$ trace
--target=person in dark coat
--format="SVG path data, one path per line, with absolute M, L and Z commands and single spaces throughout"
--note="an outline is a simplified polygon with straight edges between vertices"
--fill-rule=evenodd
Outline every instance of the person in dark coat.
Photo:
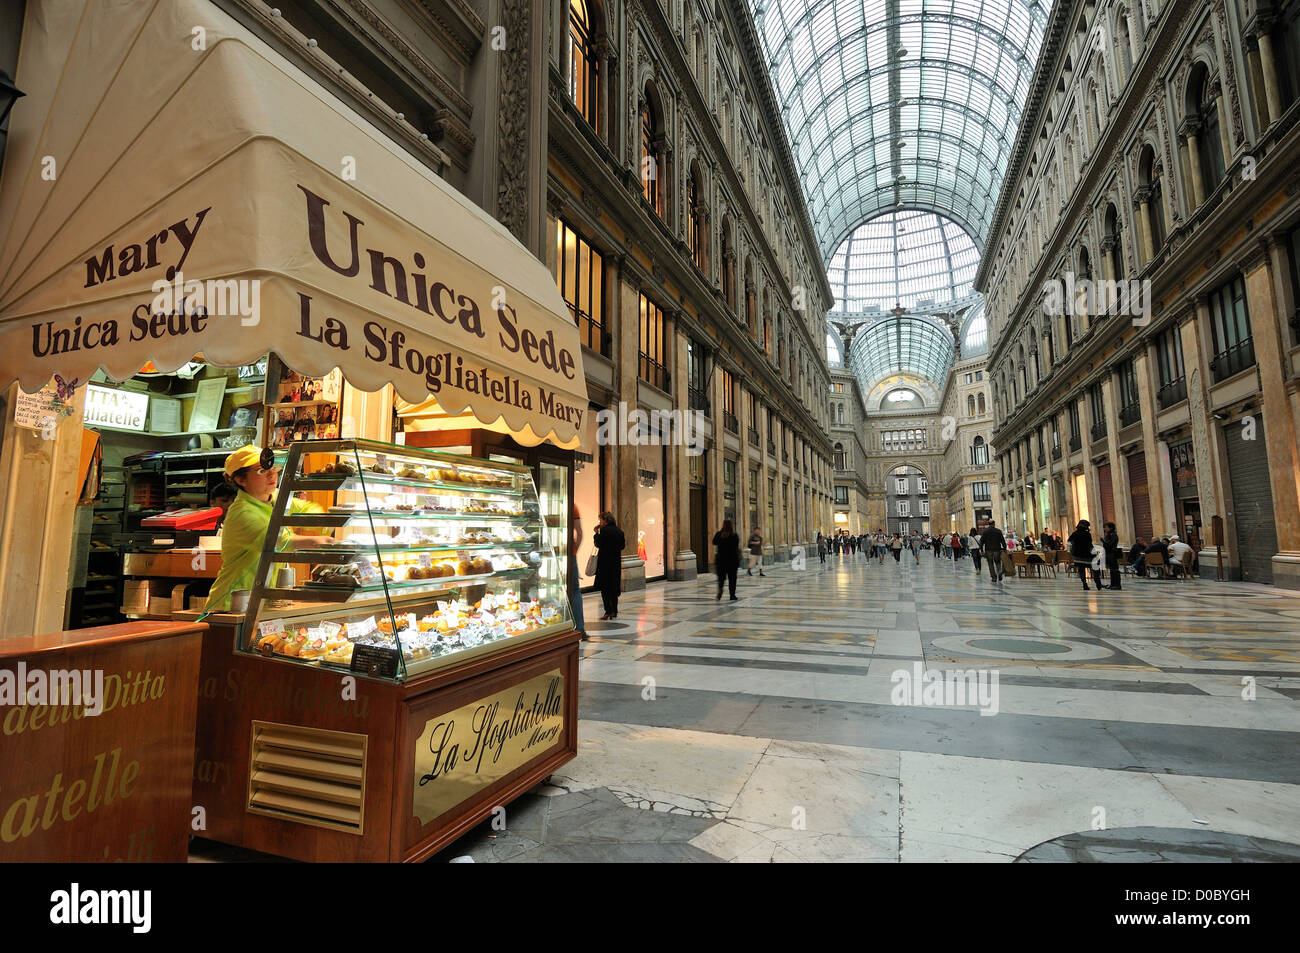
M 601 592 L 605 611 L 602 620 L 617 618 L 618 600 L 621 590 L 621 567 L 622 553 L 626 546 L 625 534 L 617 525 L 611 512 L 605 511 L 600 514 L 597 527 L 594 533 L 594 544 L 597 549 L 596 585 Z
M 1002 553 L 1007 549 L 1005 538 L 1002 532 L 991 519 L 980 537 L 980 546 L 988 563 L 992 582 L 1000 583 L 1004 576 L 1004 568 L 1002 564 Z
M 1105 532 L 1102 541 L 1109 578 L 1109 590 L 1122 590 L 1121 579 L 1118 562 L 1120 546 L 1115 523 L 1107 521 L 1104 525 Z
M 1128 552 L 1127 557 L 1129 565 L 1133 568 L 1135 576 L 1146 576 L 1144 565 L 1147 542 L 1144 538 L 1138 538 Z
M 1082 583 L 1084 590 L 1088 590 L 1087 579 L 1087 572 L 1093 562 L 1093 541 L 1088 520 L 1080 520 L 1067 542 L 1069 550 Z M 1092 567 L 1092 572 L 1094 583 L 1098 591 L 1102 589 L 1100 573 L 1099 569 Z
M 712 542 L 716 548 L 715 567 L 718 583 L 717 600 L 721 600 L 724 578 L 729 584 L 730 600 L 736 601 L 736 583 L 741 557 L 739 536 L 734 531 L 731 520 L 725 520 L 720 530 L 714 536 Z

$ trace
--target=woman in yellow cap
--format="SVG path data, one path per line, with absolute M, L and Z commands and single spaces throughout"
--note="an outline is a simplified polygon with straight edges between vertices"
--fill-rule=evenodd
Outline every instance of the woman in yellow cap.
M 206 612 L 229 609 L 232 592 L 251 589 L 264 545 L 272 512 L 272 503 L 278 483 L 279 468 L 275 466 L 272 451 L 247 445 L 228 455 L 224 467 L 225 479 L 238 493 L 227 511 L 222 527 L 222 567 L 210 590 Z M 293 496 L 289 502 L 289 513 L 323 512 L 321 506 Z M 277 549 L 282 548 L 293 535 L 285 528 L 277 542 Z

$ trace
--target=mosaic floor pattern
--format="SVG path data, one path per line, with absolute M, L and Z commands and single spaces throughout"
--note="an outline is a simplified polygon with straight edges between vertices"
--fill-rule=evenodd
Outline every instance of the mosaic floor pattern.
M 598 860 L 715 862 L 1296 860 L 1300 848 L 1300 594 L 1247 584 L 1126 579 L 1123 592 L 1082 592 L 1074 578 L 1008 580 L 998 588 L 965 561 L 923 559 L 919 566 L 833 556 L 800 572 L 777 567 L 764 578 L 740 576 L 739 602 L 713 601 L 714 580 L 656 585 L 622 599 L 618 621 L 591 624 L 581 663 L 579 757 L 508 810 L 504 831 L 483 825 L 439 856 L 488 861 Z M 599 618 L 597 595 L 584 603 L 587 619 Z

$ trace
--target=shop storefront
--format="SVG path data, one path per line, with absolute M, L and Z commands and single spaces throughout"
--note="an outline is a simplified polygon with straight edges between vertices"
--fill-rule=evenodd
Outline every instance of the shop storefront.
M 666 531 L 665 513 L 666 451 L 662 445 L 642 445 L 637 448 L 638 472 L 638 519 L 635 536 L 635 554 L 644 563 L 646 581 L 664 578 L 665 572 Z M 633 540 L 629 539 L 627 555 L 631 554 Z
M 595 586 L 594 576 L 586 573 L 588 561 L 595 552 L 593 536 L 600 512 L 605 508 L 603 493 L 607 456 L 606 450 L 596 442 L 596 415 L 599 409 L 591 405 L 582 426 L 581 448 L 575 452 L 574 503 L 578 527 L 575 536 L 577 540 L 577 563 L 581 588 Z
M 1201 525 L 1201 513 L 1194 452 L 1192 441 L 1188 439 L 1181 442 L 1172 443 L 1169 448 L 1169 456 L 1176 524 L 1181 538 L 1198 552 L 1204 547 Z
M 573 453 L 591 422 L 577 330 L 549 272 L 499 224 L 216 7 L 197 0 L 122 8 L 72 4 L 30 13 L 22 48 L 28 98 L 13 120 L 0 191 L 0 386 L 7 388 L 0 479 L 19 490 L 0 503 L 0 553 L 25 571 L 0 574 L 6 635 L 51 629 L 52 606 L 65 603 L 70 549 L 61 529 L 76 526 L 87 467 L 78 467 L 87 428 L 95 428 L 105 482 L 120 472 L 121 492 L 95 496 L 118 514 L 125 536 L 154 509 L 177 523 L 140 534 L 181 543 L 178 512 L 213 503 L 228 440 L 253 443 L 287 466 L 271 502 L 273 514 L 246 616 L 235 608 L 193 625 L 202 593 L 185 582 L 178 607 L 171 575 L 142 566 L 144 619 L 170 613 L 176 639 L 201 636 L 193 797 L 208 806 L 211 837 L 300 859 L 412 860 L 428 855 L 575 755 L 577 651 L 566 586 L 575 480 Z M 463 743 L 447 726 L 520 701 L 537 709 L 536 730 L 493 769 L 452 771 L 434 742 Z M 95 629 L 105 650 L 172 637 L 164 622 Z M 148 555 L 196 564 L 220 554 L 199 543 Z M 7 777 L 8 794 L 47 790 L 49 777 Z M 658 556 L 662 574 L 662 448 L 657 448 Z M 174 763 L 168 776 L 139 773 L 140 789 L 176 784 Z M 42 155 L 61 156 L 63 175 L 42 176 Z M 204 27 L 205 49 L 189 53 L 193 24 Z M 356 693 L 337 702 L 345 675 L 355 675 Z M 123 46 L 110 52 L 93 45 L 110 34 Z M 462 449 L 478 456 L 451 456 L 421 446 Z M 78 740 L 50 739 L 76 752 Z

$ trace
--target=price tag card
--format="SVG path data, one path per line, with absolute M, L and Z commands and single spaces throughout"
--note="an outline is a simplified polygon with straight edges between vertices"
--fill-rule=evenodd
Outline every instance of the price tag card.
M 376 455 L 376 465 L 380 467 L 387 467 L 387 458 L 385 454 L 380 453 Z
M 262 621 L 258 623 L 259 634 L 262 636 L 285 632 L 284 621 L 280 619 Z
M 330 621 L 322 621 L 319 626 L 320 636 L 328 640 L 333 639 L 344 627 L 336 622 Z
M 360 581 L 364 584 L 376 581 L 379 577 L 379 572 L 367 557 L 359 557 L 356 561 L 360 576 Z
M 346 624 L 346 633 L 348 639 L 354 641 L 368 635 L 377 629 L 377 625 L 373 616 L 358 622 L 350 622 Z
M 420 553 L 418 557 L 420 566 L 426 568 L 432 566 L 432 554 L 428 553 Z

